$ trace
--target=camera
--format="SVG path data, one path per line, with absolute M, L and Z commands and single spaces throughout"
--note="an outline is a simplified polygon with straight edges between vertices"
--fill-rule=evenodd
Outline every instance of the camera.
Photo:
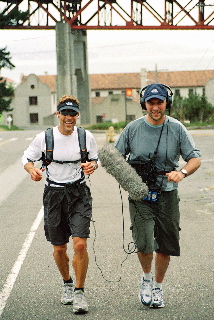
M 153 157 L 145 161 L 139 158 L 134 159 L 136 160 L 128 160 L 128 163 L 135 169 L 138 174 L 142 179 L 144 183 L 146 183 L 150 190 L 151 189 L 155 189 L 155 185 L 156 183 L 157 177 L 156 173 L 157 171 Z

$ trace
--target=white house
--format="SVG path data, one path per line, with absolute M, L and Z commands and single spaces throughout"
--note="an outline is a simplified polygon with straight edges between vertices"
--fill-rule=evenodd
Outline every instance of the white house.
M 92 106 L 92 122 L 93 124 L 105 121 L 110 121 L 115 122 L 127 120 L 129 121 L 138 118 L 143 114 L 139 103 L 140 93 L 141 89 L 148 84 L 156 82 L 163 83 L 171 87 L 174 96 L 179 95 L 187 98 L 189 93 L 193 92 L 206 96 L 208 101 L 214 106 L 214 70 L 184 71 L 153 72 L 143 69 L 138 73 L 95 74 L 90 75 L 90 79 Z M 47 75 L 37 76 L 31 73 L 31 75 L 23 77 L 22 82 L 17 86 L 11 106 L 13 110 L 10 114 L 13 118 L 13 124 L 19 127 L 26 128 L 31 128 L 37 126 L 51 126 L 57 124 L 55 114 L 57 102 L 56 99 L 56 75 Z M 4 113 L 5 124 L 8 113 Z M 127 92 L 129 92 L 128 98 L 125 97 Z
M 13 124 L 19 127 L 24 128 L 47 125 L 53 125 L 55 121 L 54 116 L 56 105 L 56 88 L 54 76 L 43 76 L 39 77 L 34 74 L 30 74 L 29 76 L 23 78 L 21 83 L 16 87 L 15 92 L 14 98 L 12 100 L 11 107 L 13 110 L 9 114 L 12 115 L 13 120 Z M 8 116 L 9 113 L 4 113 L 4 123 Z

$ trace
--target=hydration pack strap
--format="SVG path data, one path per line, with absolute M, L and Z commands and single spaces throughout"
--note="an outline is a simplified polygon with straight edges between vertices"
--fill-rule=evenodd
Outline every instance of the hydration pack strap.
M 52 162 L 53 158 L 54 138 L 53 140 L 53 128 L 49 128 L 45 131 L 45 135 L 46 151 L 46 155 L 43 151 L 42 154 L 42 166 L 45 167 L 46 167 Z
M 88 161 L 88 153 L 86 147 L 86 130 L 80 127 L 77 127 L 78 138 L 79 142 L 81 157 L 80 159 L 73 161 L 66 161 L 54 160 L 53 157 L 54 141 L 53 132 L 53 128 L 48 128 L 45 132 L 46 153 L 46 155 L 44 151 L 42 154 L 42 165 L 43 167 L 47 167 L 51 162 L 60 163 L 58 164 L 71 163 L 78 163 L 79 161 L 84 162 Z
M 86 147 L 86 132 L 83 128 L 79 127 L 77 127 L 78 136 L 80 149 L 81 157 L 81 162 L 86 163 L 84 162 L 88 161 L 88 153 Z

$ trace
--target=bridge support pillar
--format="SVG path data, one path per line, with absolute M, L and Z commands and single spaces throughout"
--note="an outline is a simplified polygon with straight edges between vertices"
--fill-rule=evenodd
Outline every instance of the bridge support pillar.
M 85 30 L 72 30 L 68 23 L 62 22 L 56 22 L 56 43 L 57 65 L 57 99 L 59 100 L 62 95 L 73 95 L 79 99 L 80 103 L 80 109 L 81 115 L 80 120 L 81 124 L 87 124 L 91 123 L 91 109 L 90 86 L 88 71 L 87 48 L 87 34 Z

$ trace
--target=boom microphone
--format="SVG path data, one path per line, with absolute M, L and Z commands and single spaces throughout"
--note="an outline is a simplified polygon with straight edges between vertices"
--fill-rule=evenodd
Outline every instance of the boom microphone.
M 148 195 L 148 188 L 137 173 L 134 168 L 131 167 L 125 160 L 121 153 L 113 146 L 109 144 L 107 144 L 99 150 L 98 154 L 101 164 L 106 170 L 106 172 L 112 175 L 118 182 L 124 190 L 128 192 L 131 199 L 139 201 Z

